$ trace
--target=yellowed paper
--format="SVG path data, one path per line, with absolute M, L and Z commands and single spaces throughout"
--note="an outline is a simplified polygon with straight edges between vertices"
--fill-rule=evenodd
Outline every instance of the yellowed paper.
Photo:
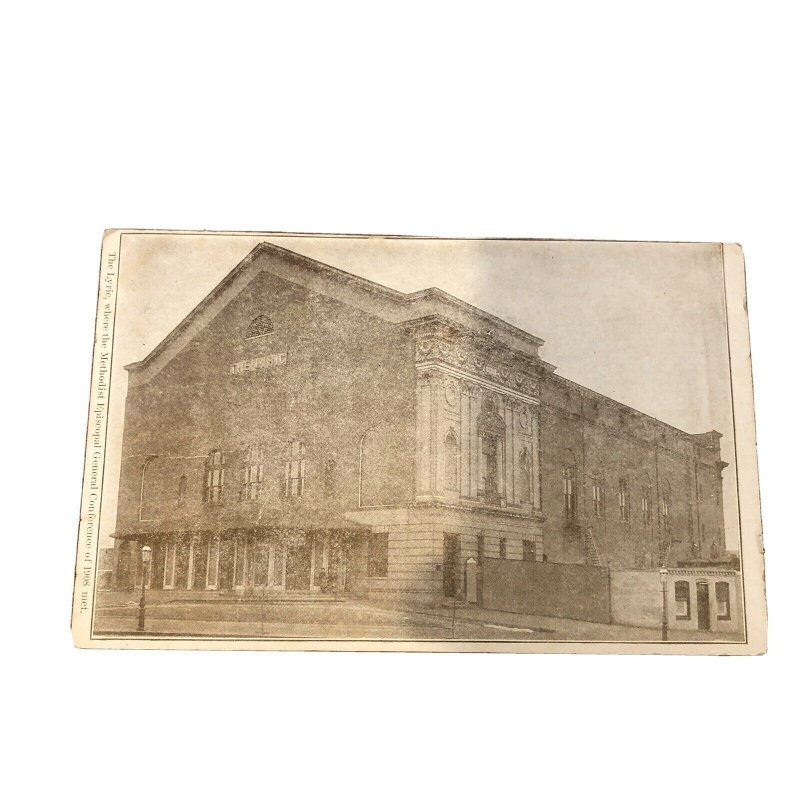
M 531 240 L 469 240 L 366 236 L 113 230 L 103 240 L 72 627 L 76 644 L 83 647 L 752 654 L 766 649 L 766 612 L 743 255 L 739 245 Z

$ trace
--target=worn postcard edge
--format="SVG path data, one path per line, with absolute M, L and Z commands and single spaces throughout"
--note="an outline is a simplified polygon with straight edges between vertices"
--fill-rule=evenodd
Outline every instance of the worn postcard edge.
M 82 648 L 155 649 L 455 652 L 750 655 L 766 653 L 767 619 L 762 530 L 758 477 L 751 359 L 743 250 L 739 244 L 721 244 L 728 332 L 736 462 L 736 479 L 739 492 L 740 548 L 742 572 L 745 642 L 655 642 L 629 643 L 602 641 L 592 642 L 473 642 L 466 640 L 379 641 L 308 639 L 180 638 L 141 639 L 134 637 L 92 635 L 92 623 L 98 579 L 99 535 L 105 465 L 107 429 L 119 267 L 120 235 L 137 229 L 106 230 L 102 244 L 79 525 L 72 613 L 72 632 L 75 645 Z M 151 230 L 152 233 L 199 233 L 195 231 Z M 208 231 L 220 235 L 238 232 Z M 263 232 L 265 238 L 281 232 Z M 324 234 L 290 234 L 299 236 Z

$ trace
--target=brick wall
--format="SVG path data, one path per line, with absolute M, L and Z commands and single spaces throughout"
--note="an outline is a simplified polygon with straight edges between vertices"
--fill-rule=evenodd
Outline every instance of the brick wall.
M 581 563 L 587 562 L 586 531 L 591 529 L 601 565 L 620 568 L 644 568 L 658 566 L 666 541 L 671 541 L 668 564 L 699 557 L 708 558 L 723 554 L 725 547 L 719 443 L 717 434 L 690 435 L 553 375 L 543 381 L 541 414 L 542 484 L 545 553 L 550 561 Z M 577 506 L 573 520 L 568 519 L 564 507 L 563 469 L 570 464 L 574 470 Z M 619 509 L 619 484 L 624 477 L 628 482 L 628 519 L 623 520 Z M 600 516 L 595 516 L 592 485 L 597 478 L 603 488 L 603 509 Z M 646 493 L 649 497 L 650 519 L 646 521 L 641 502 Z M 667 499 L 668 515 L 663 515 L 662 500 Z
M 143 519 L 156 519 L 163 529 L 218 528 L 254 524 L 261 504 L 283 515 L 287 503 L 282 499 L 286 442 L 294 438 L 306 444 L 306 470 L 302 522 L 352 509 L 358 501 L 359 440 L 368 427 L 379 426 L 365 438 L 363 452 L 363 501 L 371 503 L 405 503 L 413 498 L 413 344 L 395 326 L 319 294 L 314 294 L 268 273 L 262 273 L 150 380 L 130 388 L 127 400 L 117 529 L 124 532 L 137 525 L 142 468 L 146 454 L 159 454 L 146 468 Z M 258 442 L 265 446 L 263 497 L 260 503 L 240 501 L 241 471 L 247 446 Z M 224 506 L 210 510 L 202 504 L 205 456 L 216 447 L 226 456 Z M 232 376 L 229 365 L 237 362 L 286 352 L 286 363 Z M 246 342 L 248 324 L 261 313 L 273 321 L 274 334 Z M 180 476 L 186 475 L 187 493 L 183 506 L 177 502 Z

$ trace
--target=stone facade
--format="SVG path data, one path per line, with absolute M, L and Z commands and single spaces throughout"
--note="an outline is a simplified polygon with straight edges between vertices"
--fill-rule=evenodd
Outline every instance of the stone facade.
M 143 579 L 139 549 L 145 542 L 153 548 L 153 564 L 145 578 L 151 588 L 246 593 L 323 591 L 378 594 L 430 602 L 463 594 L 464 563 L 470 556 L 639 567 L 713 555 L 723 549 L 719 434 L 689 435 L 560 378 L 539 355 L 540 339 L 434 288 L 408 295 L 388 289 L 266 243 L 256 248 L 144 361 L 130 365 L 115 545 L 114 585 L 129 589 Z M 627 480 L 626 513 L 618 490 Z

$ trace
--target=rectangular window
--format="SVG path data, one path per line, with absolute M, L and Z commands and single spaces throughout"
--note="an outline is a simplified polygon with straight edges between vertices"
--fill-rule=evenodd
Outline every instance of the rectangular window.
M 650 524 L 652 521 L 652 512 L 651 507 L 649 490 L 646 490 L 642 497 L 642 519 L 645 524 Z
M 258 542 L 253 542 L 250 548 L 251 570 L 253 586 L 266 586 L 268 579 L 269 547 L 262 543 Z
M 594 478 L 592 485 L 592 490 L 593 512 L 595 517 L 600 518 L 604 517 L 604 494 L 602 482 L 598 478 Z
M 675 593 L 676 619 L 681 620 L 689 620 L 691 617 L 689 581 L 676 581 L 674 591 Z
M 236 536 L 234 547 L 234 586 L 245 586 L 245 573 L 247 554 L 247 539 L 243 536 Z
M 619 483 L 619 505 L 620 519 L 623 521 L 627 521 L 629 517 L 628 484 L 627 479 L 621 479 Z
M 368 535 L 367 558 L 368 578 L 388 577 L 388 533 L 373 532 Z
M 499 540 L 499 555 L 501 559 L 505 559 L 507 551 L 507 542 L 506 538 L 502 537 Z
M 563 488 L 564 512 L 567 519 L 574 519 L 576 512 L 576 493 L 574 467 L 568 466 L 563 469 Z
M 163 589 L 170 589 L 174 588 L 175 582 L 176 556 L 177 542 L 175 541 L 165 543 L 164 573 L 163 584 Z
M 289 443 L 286 453 L 284 484 L 284 497 L 301 497 L 304 491 L 305 469 L 305 447 L 303 443 L 295 440 Z
M 263 470 L 264 448 L 260 445 L 254 445 L 248 448 L 243 473 L 243 483 L 242 496 L 244 500 L 256 500 L 260 499 L 262 495 L 263 479 Z
M 715 585 L 715 592 L 717 608 L 717 620 L 731 620 L 730 605 L 729 584 L 726 582 L 717 582 Z
M 313 559 L 312 576 L 313 586 L 324 589 L 326 581 L 323 576 L 325 549 L 325 537 L 318 535 L 314 536 L 313 551 Z
M 224 467 L 225 459 L 221 451 L 215 450 L 209 454 L 206 464 L 204 491 L 204 502 L 212 505 L 221 504 L 223 498 L 225 471 Z
M 207 569 L 207 574 L 206 587 L 215 589 L 217 586 L 219 563 L 219 540 L 215 538 L 210 540 L 208 546 Z

